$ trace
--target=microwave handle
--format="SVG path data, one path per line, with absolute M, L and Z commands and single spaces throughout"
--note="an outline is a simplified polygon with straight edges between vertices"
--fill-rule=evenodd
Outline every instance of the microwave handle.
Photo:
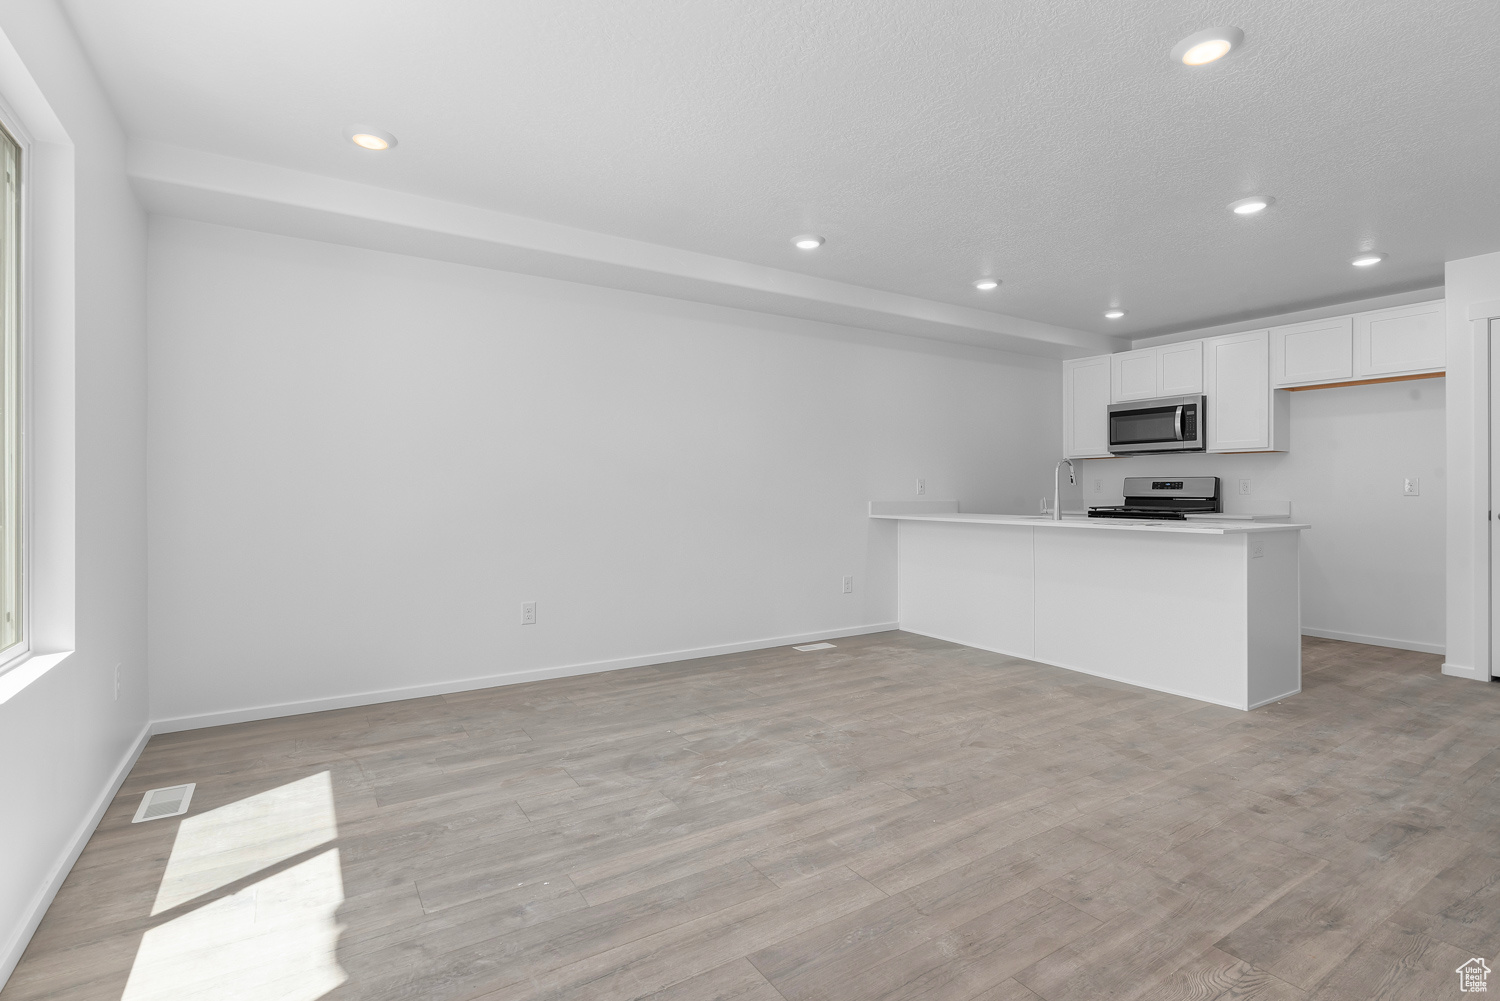
M 1184 405 L 1180 405 L 1176 408 L 1175 419 L 1175 434 L 1176 440 L 1180 441 L 1184 440 L 1183 435 L 1183 421 Z

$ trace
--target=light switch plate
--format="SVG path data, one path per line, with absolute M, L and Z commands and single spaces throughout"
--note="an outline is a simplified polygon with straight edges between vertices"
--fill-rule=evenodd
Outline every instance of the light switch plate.
M 1420 495 L 1420 482 L 1418 477 L 1407 477 L 1404 479 L 1403 492 L 1403 496 L 1414 497 Z

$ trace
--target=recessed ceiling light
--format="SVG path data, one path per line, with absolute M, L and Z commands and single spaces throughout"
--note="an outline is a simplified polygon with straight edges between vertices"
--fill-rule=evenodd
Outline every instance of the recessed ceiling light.
M 1121 318 L 1126 315 L 1126 311 L 1118 308 L 1113 308 L 1104 312 L 1104 317 L 1112 320 Z
M 1375 265 L 1386 259 L 1387 254 L 1379 252 L 1367 252 L 1359 255 L 1352 259 L 1350 263 L 1354 266 L 1361 267 L 1366 267 Z
M 1253 196 L 1238 200 L 1229 204 L 1229 209 L 1238 215 L 1254 215 L 1263 211 L 1275 202 L 1275 198 L 1268 196 Z
M 823 245 L 825 241 L 823 237 L 811 234 L 804 234 L 793 238 L 792 242 L 795 247 L 802 250 L 814 250 Z
M 1000 281 L 992 278 L 983 278 L 972 282 L 975 288 L 982 291 L 987 291 L 995 289 L 1001 284 Z
M 374 151 L 380 151 L 388 149 L 397 145 L 397 140 L 393 135 L 385 131 L 364 126 L 351 126 L 345 130 L 345 137 L 358 146 L 364 149 Z
M 1231 26 L 1222 26 L 1204 30 L 1182 39 L 1171 51 L 1171 58 L 1189 66 L 1203 65 L 1220 59 L 1243 41 L 1244 35 L 1241 29 Z

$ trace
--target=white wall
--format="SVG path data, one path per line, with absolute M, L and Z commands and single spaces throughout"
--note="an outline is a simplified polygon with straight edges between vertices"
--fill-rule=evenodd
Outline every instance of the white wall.
M 39 142 L 29 164 L 32 188 L 31 365 L 33 542 L 31 631 L 38 648 L 74 651 L 0 705 L 0 948 L 0 983 L 10 974 L 39 918 L 143 739 L 146 720 L 144 513 L 144 220 L 124 175 L 122 134 L 66 22 L 51 0 L 16 0 L 0 10 L 0 96 Z M 121 665 L 121 693 L 114 699 L 114 665 Z
M 1489 418 L 1489 345 L 1484 337 L 1476 337 L 1468 314 L 1470 305 L 1500 300 L 1500 252 L 1448 262 L 1445 269 L 1448 339 L 1448 380 L 1447 459 L 1451 469 L 1447 517 L 1447 649 L 1443 672 L 1483 680 L 1489 678 L 1489 568 L 1481 555 L 1488 544 L 1489 469 L 1483 458 Z
M 1277 502 L 1291 501 L 1294 520 L 1314 526 L 1302 536 L 1302 618 L 1305 633 L 1442 653 L 1445 633 L 1445 519 L 1448 485 L 1445 446 L 1445 378 L 1291 392 L 1291 450 L 1286 453 L 1164 456 L 1090 460 L 1079 463 L 1088 504 L 1119 503 L 1124 475 L 1217 475 L 1223 479 L 1227 510 L 1266 510 Z M 1403 497 L 1403 478 L 1420 478 L 1420 496 Z M 1250 478 L 1252 495 L 1238 496 L 1238 479 Z M 1094 479 L 1103 479 L 1101 494 L 1094 494 Z
M 257 707 L 307 703 L 620 661 L 881 625 L 895 620 L 892 525 L 867 520 L 867 500 L 915 497 L 915 478 L 925 476 L 929 496 L 995 509 L 1029 510 L 1049 483 L 1061 411 L 1059 362 L 882 336 L 883 347 L 846 328 L 179 220 L 153 219 L 150 244 L 150 638 L 154 717 L 189 723 L 254 715 Z M 538 623 L 520 626 L 520 604 L 538 602 Z M 856 575 L 855 594 L 839 593 L 842 574 Z

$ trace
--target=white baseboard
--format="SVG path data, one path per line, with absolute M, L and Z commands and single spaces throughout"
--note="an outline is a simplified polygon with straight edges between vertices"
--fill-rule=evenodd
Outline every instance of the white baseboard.
M 1372 645 L 1441 655 L 1445 653 L 1445 645 L 1418 641 L 1406 640 L 1352 633 L 1334 630 L 1319 629 L 1303 626 L 1301 631 L 1303 635 L 1368 645 Z
M 1248 706 L 1248 710 L 1253 710 L 1272 703 L 1277 702 L 1301 693 L 1302 689 L 1300 685 L 1295 689 L 1254 703 Z
M 259 706 L 157 720 L 151 724 L 151 733 L 158 734 L 446 694 L 688 660 L 894 630 L 900 627 L 894 622 L 874 624 L 624 658 L 516 672 L 302 701 Z
M 949 637 L 920 631 L 905 627 L 905 631 L 922 636 L 1001 655 L 1121 683 L 1146 691 L 1153 691 L 1246 712 L 1253 707 L 1191 694 L 1170 688 L 1141 685 L 1137 680 L 1051 661 L 1043 660 L 1033 655 L 960 641 Z M 1281 699 L 1287 696 L 1276 696 Z
M 5 985 L 46 912 L 115 796 L 144 749 L 153 729 L 148 725 L 143 728 L 131 747 L 122 758 L 111 778 L 96 800 L 92 810 L 76 831 L 65 852 L 52 868 L 27 909 L 25 918 L 0 953 L 0 990 Z
M 1489 672 L 1476 667 L 1472 667 L 1446 662 L 1442 664 L 1441 671 L 1443 675 L 1488 682 L 1490 678 Z

